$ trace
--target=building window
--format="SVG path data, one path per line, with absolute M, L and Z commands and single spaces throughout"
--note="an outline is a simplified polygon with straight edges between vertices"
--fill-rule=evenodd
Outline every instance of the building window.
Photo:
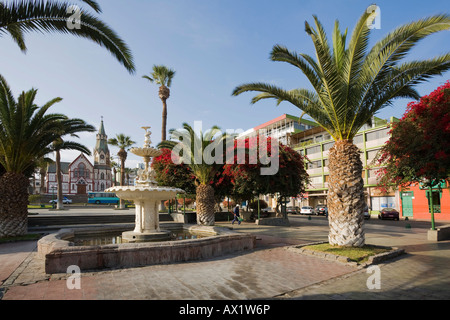
M 335 142 L 328 142 L 330 143 L 326 143 L 322 146 L 324 146 L 324 151 L 327 151 L 333 147 L 334 143 Z
M 85 175 L 85 169 L 86 167 L 84 163 L 80 163 L 78 167 L 79 171 L 79 173 L 80 177 L 84 177 Z
M 369 141 L 380 139 L 387 137 L 390 130 L 391 129 L 387 128 L 386 129 L 374 131 L 367 133 L 366 134 L 366 140 Z
M 322 161 L 320 160 L 316 161 L 310 162 L 307 163 L 307 169 L 312 169 L 321 168 L 322 166 Z
M 396 206 L 395 197 L 389 196 L 385 197 L 371 197 L 371 210 L 377 211 L 381 211 L 384 208 L 396 208 Z
M 441 199 L 440 201 L 441 196 L 441 192 L 432 190 L 432 194 L 433 208 L 434 213 L 440 213 L 441 211 Z M 428 202 L 429 213 L 431 213 L 430 198 L 430 192 L 428 191 L 426 191 L 426 195 Z
M 353 143 L 356 144 L 362 144 L 364 142 L 363 139 L 363 135 L 361 134 L 357 135 L 356 135 L 353 140 Z
M 306 155 L 314 154 L 316 153 L 320 153 L 321 151 L 321 147 L 320 145 L 318 146 L 311 147 L 306 149 Z
M 105 179 L 105 176 L 103 172 L 102 172 L 100 176 L 100 179 L 103 180 Z

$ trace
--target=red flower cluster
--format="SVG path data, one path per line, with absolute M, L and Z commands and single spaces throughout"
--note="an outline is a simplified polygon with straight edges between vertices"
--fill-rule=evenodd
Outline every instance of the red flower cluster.
M 379 165 L 386 165 L 386 170 L 379 175 L 383 184 L 402 184 L 421 181 L 425 178 L 431 180 L 447 180 L 450 172 L 450 83 L 448 80 L 445 85 L 441 86 L 427 96 L 422 97 L 419 101 L 409 103 L 406 111 L 400 121 L 393 126 L 390 140 L 385 145 L 379 158 Z

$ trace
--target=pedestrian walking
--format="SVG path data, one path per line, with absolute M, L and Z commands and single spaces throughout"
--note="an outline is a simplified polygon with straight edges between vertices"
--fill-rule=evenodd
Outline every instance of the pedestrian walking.
M 232 219 L 232 223 L 233 225 L 235 221 L 238 221 L 238 225 L 240 225 L 241 221 L 240 218 L 239 209 L 239 205 L 236 205 L 236 206 L 233 211 L 234 217 L 233 221 Z

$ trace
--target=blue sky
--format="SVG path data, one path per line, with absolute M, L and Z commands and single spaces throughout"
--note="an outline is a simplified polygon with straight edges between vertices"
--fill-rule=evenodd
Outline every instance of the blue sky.
M 309 87 L 307 80 L 297 69 L 284 63 L 269 61 L 269 54 L 274 44 L 282 44 L 295 51 L 313 54 L 313 44 L 303 29 L 305 20 L 311 22 L 314 14 L 318 16 L 330 38 L 335 20 L 339 20 L 342 28 L 348 28 L 350 33 L 359 17 L 372 2 L 357 0 L 318 0 L 312 1 L 290 0 L 126 0 L 98 0 L 104 12 L 99 17 L 113 28 L 132 49 L 137 71 L 132 76 L 104 49 L 87 40 L 67 35 L 30 33 L 26 37 L 28 52 L 24 55 L 8 35 L 0 37 L 1 48 L 0 73 L 5 77 L 16 97 L 24 90 L 39 88 L 37 100 L 40 105 L 55 97 L 62 97 L 63 101 L 50 110 L 63 113 L 71 117 L 79 117 L 98 127 L 102 115 L 108 136 L 112 137 L 119 133 L 126 133 L 141 146 L 144 139 L 142 126 L 151 126 L 153 144 L 160 141 L 162 103 L 158 96 L 158 87 L 141 76 L 150 73 L 153 64 L 163 64 L 176 70 L 168 103 L 168 128 L 179 128 L 183 122 L 202 121 L 204 130 L 216 124 L 223 129 L 249 129 L 285 113 L 299 115 L 301 111 L 286 102 L 277 107 L 274 101 L 264 101 L 250 106 L 251 93 L 232 98 L 231 93 L 238 84 L 261 81 L 272 83 L 287 89 Z M 373 30 L 371 39 L 373 43 L 399 25 L 431 15 L 450 11 L 447 0 L 431 0 L 429 1 L 377 1 L 381 11 L 381 29 Z M 429 37 L 414 49 L 408 59 L 416 59 L 432 57 L 449 51 L 450 35 L 448 31 Z M 377 115 L 383 118 L 400 117 L 404 113 L 408 100 L 398 100 L 393 107 L 387 107 Z M 449 72 L 417 87 L 420 94 L 427 94 L 450 78 Z M 95 134 L 83 134 L 80 141 L 92 149 L 95 144 Z M 77 153 L 63 152 L 63 161 L 72 161 Z M 130 154 L 127 166 L 132 167 L 140 159 Z M 116 154 L 117 150 L 111 147 L 111 153 Z

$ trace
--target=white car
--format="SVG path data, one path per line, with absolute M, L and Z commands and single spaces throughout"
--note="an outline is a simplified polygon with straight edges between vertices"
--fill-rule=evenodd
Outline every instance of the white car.
M 302 208 L 301 206 L 300 214 L 314 214 L 314 211 L 313 207 L 309 206 L 303 206 Z
M 64 197 L 62 201 L 64 205 L 65 204 L 71 204 L 72 202 L 72 200 L 67 198 L 68 197 Z M 57 202 L 57 199 L 52 199 L 54 200 L 50 200 L 49 203 L 54 204 L 58 203 Z

